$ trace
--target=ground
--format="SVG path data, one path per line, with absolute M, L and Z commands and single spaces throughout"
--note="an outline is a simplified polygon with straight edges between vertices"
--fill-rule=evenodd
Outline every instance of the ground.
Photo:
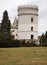
M 47 65 L 47 47 L 22 47 L 20 48 L 0 48 L 0 65 Z

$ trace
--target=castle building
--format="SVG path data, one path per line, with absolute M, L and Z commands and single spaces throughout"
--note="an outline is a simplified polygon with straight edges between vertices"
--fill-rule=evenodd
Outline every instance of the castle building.
M 13 28 L 14 32 L 11 34 L 14 34 L 15 38 L 15 39 L 22 40 L 36 40 L 37 43 L 38 39 L 38 7 L 34 5 L 33 6 L 31 5 L 28 5 L 24 6 L 19 6 L 18 9 L 18 20 L 16 17 L 13 24 Z

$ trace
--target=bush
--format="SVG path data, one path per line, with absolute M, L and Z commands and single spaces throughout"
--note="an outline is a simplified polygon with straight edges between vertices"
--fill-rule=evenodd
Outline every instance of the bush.
M 25 40 L 22 40 L 21 45 L 22 46 L 24 47 L 25 45 Z
M 18 40 L 2 40 L 4 41 L 0 40 L 0 47 L 20 47 L 20 41 Z

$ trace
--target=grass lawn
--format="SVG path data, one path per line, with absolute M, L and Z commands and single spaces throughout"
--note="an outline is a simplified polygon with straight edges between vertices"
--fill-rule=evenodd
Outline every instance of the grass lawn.
M 0 65 L 47 65 L 47 47 L 28 47 L 30 48 L 26 47 L 23 47 L 19 48 L 0 48 Z

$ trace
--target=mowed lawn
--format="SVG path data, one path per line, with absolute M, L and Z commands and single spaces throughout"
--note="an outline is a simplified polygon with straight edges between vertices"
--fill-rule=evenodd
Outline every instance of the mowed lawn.
M 47 47 L 22 47 L 20 48 L 0 48 L 0 65 L 47 65 Z

